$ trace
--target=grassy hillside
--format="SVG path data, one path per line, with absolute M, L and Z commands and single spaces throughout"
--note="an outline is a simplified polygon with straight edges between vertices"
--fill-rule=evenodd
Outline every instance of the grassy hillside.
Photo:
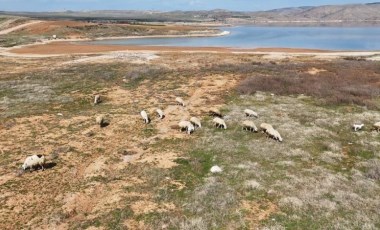
M 39 41 L 52 39 L 52 35 L 56 35 L 60 39 L 94 39 L 106 37 L 146 36 L 147 35 L 178 35 L 201 34 L 215 34 L 219 32 L 218 29 L 196 26 L 166 25 L 158 24 L 150 25 L 146 25 L 134 23 L 120 23 L 79 21 L 56 21 L 43 21 L 0 36 L 0 47 L 10 47 L 18 45 L 29 44 Z M 5 20 L 1 25 L 5 25 L 3 29 L 10 28 L 27 22 L 32 19 L 21 18 L 16 20 L 12 19 Z
M 46 12 L 0 12 L 1 14 L 25 16 L 30 17 L 46 19 L 71 19 L 97 21 L 122 21 L 146 23 L 159 22 L 198 23 L 223 23 L 242 24 L 246 23 L 251 24 L 280 24 L 303 25 L 334 24 L 342 22 L 345 25 L 351 24 L 376 25 L 380 22 L 380 17 L 378 13 L 380 9 L 380 3 L 376 3 L 358 4 L 324 5 L 311 7 L 305 6 L 277 9 L 265 11 L 253 11 L 255 12 L 221 10 L 199 11 L 172 11 L 168 12 L 152 11 L 116 10 L 84 11 Z

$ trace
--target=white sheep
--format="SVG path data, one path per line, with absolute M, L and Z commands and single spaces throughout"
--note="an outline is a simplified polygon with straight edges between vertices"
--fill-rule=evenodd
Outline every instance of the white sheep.
M 271 125 L 267 123 L 262 123 L 261 122 L 260 127 L 263 132 L 266 132 L 266 130 L 271 129 L 273 129 L 272 125 Z
M 273 135 L 274 139 L 275 139 L 280 142 L 284 141 L 283 140 L 283 139 L 280 134 L 277 130 L 273 130 L 276 131 L 274 133 L 274 137 Z
M 188 121 L 180 121 L 178 125 L 180 128 L 181 133 L 183 130 L 187 130 L 187 133 L 190 134 L 195 130 L 195 129 L 192 123 Z
M 226 124 L 224 120 L 218 117 L 215 117 L 213 120 L 215 126 L 219 128 L 222 128 L 227 129 L 227 128 Z
M 272 128 L 270 128 L 266 130 L 266 132 L 269 136 L 270 137 L 277 141 L 282 142 L 283 140 L 279 132 L 276 130 Z
M 258 118 L 258 114 L 252 110 L 250 109 L 245 109 L 244 112 L 247 117 L 254 117 Z
M 42 170 L 44 170 L 45 158 L 43 155 L 31 155 L 33 156 L 28 156 L 25 160 L 22 166 L 22 168 L 24 171 L 28 168 L 30 168 L 30 171 L 32 171 L 33 167 L 38 166 L 38 165 L 42 167 Z
M 193 124 L 190 122 L 190 125 L 188 125 L 187 130 L 188 134 L 192 134 L 190 133 L 194 132 L 195 128 Z
M 175 99 L 178 105 L 180 105 L 184 107 L 185 107 L 185 103 L 182 98 L 178 97 L 175 98 Z
M 156 109 L 156 111 L 160 119 L 163 119 L 165 116 L 164 112 L 160 109 Z
M 353 128 L 355 132 L 359 131 L 360 129 L 361 131 L 364 126 L 364 124 L 353 124 L 352 128 Z
M 101 126 L 103 126 L 105 123 L 105 116 L 103 115 L 98 115 L 96 118 L 96 123 Z
M 197 127 L 201 128 L 201 123 L 200 119 L 199 119 L 196 117 L 191 117 L 190 120 L 191 123 L 194 124 L 195 127 Z
M 380 130 L 380 122 L 376 122 L 373 126 L 374 130 L 376 130 L 378 133 Z
M 213 108 L 209 110 L 209 115 L 211 116 L 218 117 L 222 118 L 223 116 L 221 112 L 220 113 L 219 109 Z
M 101 102 L 100 95 L 95 95 L 94 100 L 94 104 L 99 104 Z
M 245 120 L 242 122 L 243 130 L 247 130 L 253 132 L 257 132 L 258 130 L 256 126 L 253 121 Z
M 145 124 L 149 124 L 150 120 L 148 114 L 147 115 L 146 111 L 142 110 L 140 113 L 140 114 L 143 119 Z

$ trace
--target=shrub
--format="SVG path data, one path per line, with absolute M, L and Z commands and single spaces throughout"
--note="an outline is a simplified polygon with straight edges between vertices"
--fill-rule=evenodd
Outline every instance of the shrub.
M 326 70 L 313 75 L 307 72 L 312 67 L 309 63 L 301 64 L 285 64 L 266 66 L 268 74 L 263 74 L 263 69 L 256 70 L 252 76 L 248 77 L 237 86 L 238 93 L 243 94 L 253 94 L 257 91 L 269 92 L 281 95 L 292 95 L 303 94 L 321 99 L 328 104 L 340 105 L 341 104 L 355 104 L 372 108 L 376 107 L 373 100 L 380 95 L 380 67 L 376 62 L 362 61 L 358 62 L 348 61 L 342 61 L 334 63 L 318 63 L 317 68 Z M 317 65 L 313 64 L 313 67 Z

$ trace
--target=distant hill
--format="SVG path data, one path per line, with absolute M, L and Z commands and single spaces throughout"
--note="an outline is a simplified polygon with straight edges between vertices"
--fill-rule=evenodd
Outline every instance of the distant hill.
M 331 5 L 312 7 L 305 7 L 289 8 L 273 10 L 269 11 L 257 12 L 250 14 L 253 19 L 260 20 L 287 21 L 334 21 L 338 20 L 345 21 L 373 21 L 380 20 L 380 2 L 375 3 L 361 4 L 339 5 Z
M 250 12 L 237 12 L 218 9 L 209 11 L 173 11 L 169 12 L 149 11 L 119 10 L 89 11 L 84 11 L 44 12 L 0 12 L 0 14 L 15 15 L 42 18 L 60 18 L 94 20 L 122 20 L 144 22 L 210 22 L 236 24 L 247 23 L 251 24 L 284 23 L 302 23 L 306 24 L 311 23 L 351 23 L 356 22 L 361 23 L 380 24 L 380 2 L 361 4 L 335 5 L 329 5 L 312 7 L 308 6 L 278 9 L 266 11 Z

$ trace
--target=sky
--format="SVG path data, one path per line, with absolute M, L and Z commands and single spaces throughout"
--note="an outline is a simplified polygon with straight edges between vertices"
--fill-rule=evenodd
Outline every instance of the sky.
M 279 8 L 301 6 L 331 5 L 336 4 L 342 4 L 365 3 L 372 2 L 367 0 L 361 1 L 363 0 L 267 0 L 263 1 L 247 0 L 0 0 L 0 11 L 58 11 L 71 10 L 75 11 L 90 10 L 157 10 L 162 11 L 185 10 L 202 10 L 221 9 L 241 11 L 252 11 L 267 10 Z

